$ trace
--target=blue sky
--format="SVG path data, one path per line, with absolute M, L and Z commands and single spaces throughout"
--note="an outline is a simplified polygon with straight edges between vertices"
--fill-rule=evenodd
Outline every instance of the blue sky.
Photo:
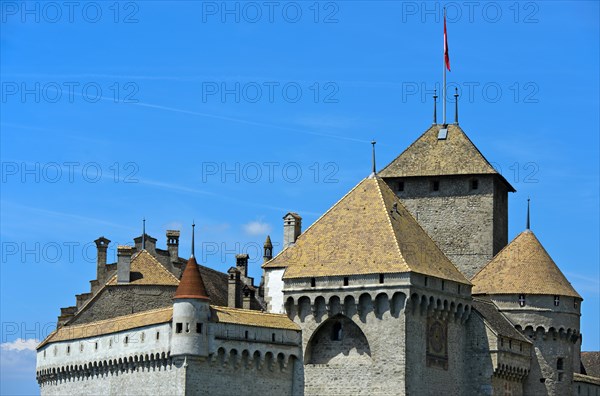
M 282 238 L 282 216 L 289 210 L 302 214 L 305 228 L 370 172 L 370 140 L 376 138 L 378 169 L 387 164 L 431 125 L 432 89 L 442 80 L 442 3 L 367 1 L 311 2 L 275 2 L 271 9 L 262 2 L 108 2 L 81 2 L 71 10 L 63 3 L 1 2 L 1 215 L 2 262 L 1 266 L 2 394 L 35 394 L 33 339 L 43 339 L 51 329 L 61 308 L 75 304 L 75 294 L 89 291 L 89 281 L 95 277 L 95 248 L 89 243 L 102 234 L 113 241 L 112 245 L 128 243 L 141 232 L 141 218 L 147 217 L 147 231 L 165 248 L 165 229 L 182 229 L 181 254 L 189 252 L 190 222 L 195 218 L 203 264 L 225 271 L 240 251 L 252 256 L 251 276 L 260 279 L 258 249 L 269 232 L 278 252 Z M 460 88 L 460 124 L 482 152 L 518 190 L 510 196 L 509 239 L 524 229 L 527 196 L 532 198 L 532 229 L 584 299 L 582 307 L 583 350 L 600 349 L 599 299 L 599 7 L 597 2 L 448 2 L 448 32 L 452 72 L 448 73 L 449 84 Z M 449 102 L 448 120 L 453 122 L 453 104 Z

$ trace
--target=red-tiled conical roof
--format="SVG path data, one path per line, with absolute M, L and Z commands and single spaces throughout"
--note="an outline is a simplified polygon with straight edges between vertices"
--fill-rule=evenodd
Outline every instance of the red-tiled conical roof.
M 197 263 L 193 255 L 188 261 L 184 270 L 178 287 L 174 296 L 174 299 L 184 298 L 193 299 L 202 299 L 209 300 L 204 283 L 201 276 Z

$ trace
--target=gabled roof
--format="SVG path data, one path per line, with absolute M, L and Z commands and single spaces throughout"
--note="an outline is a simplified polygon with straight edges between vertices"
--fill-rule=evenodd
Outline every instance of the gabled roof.
M 560 295 L 581 298 L 543 247 L 532 231 L 526 230 L 520 234 L 504 248 L 485 266 L 472 278 L 473 287 L 472 294 L 515 294 Z
M 130 281 L 129 284 L 142 285 L 169 285 L 176 286 L 179 284 L 179 280 L 159 262 L 149 253 L 145 250 L 142 250 L 131 259 Z M 107 283 L 107 285 L 117 285 L 117 275 L 115 274 Z
M 509 337 L 526 343 L 531 344 L 531 341 L 516 329 L 512 323 L 498 310 L 491 300 L 483 298 L 473 298 L 473 306 L 478 313 L 482 316 L 495 333 L 499 336 Z
M 216 306 L 211 306 L 211 321 L 214 322 L 236 324 L 251 326 L 274 328 L 293 330 L 300 330 L 299 326 L 284 314 L 277 314 L 269 313 L 253 310 Z
M 209 300 L 204 282 L 202 278 L 194 256 L 192 255 L 189 260 L 183 273 L 178 287 L 173 298 L 175 299 L 184 298 L 198 299 Z
M 384 178 L 395 177 L 437 176 L 448 175 L 470 175 L 487 174 L 499 176 L 511 191 L 516 191 L 492 166 L 458 125 L 451 124 L 447 126 L 448 131 L 445 139 L 438 139 L 438 133 L 443 125 L 433 125 L 395 159 L 377 174 Z
M 276 268 L 287 267 L 283 278 L 309 277 L 414 272 L 468 284 L 469 282 L 440 250 L 382 179 L 377 176 L 363 180 L 298 237 L 294 245 L 287 248 L 263 266 L 265 268 Z

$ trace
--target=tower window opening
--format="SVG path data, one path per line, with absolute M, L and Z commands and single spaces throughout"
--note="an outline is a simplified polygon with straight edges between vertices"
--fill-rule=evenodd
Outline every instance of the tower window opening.
M 70 352 L 70 346 L 67 346 L 67 351 L 66 349 L 68 355 Z
M 344 286 L 348 286 L 349 282 L 349 278 L 348 277 L 344 277 L 343 280 L 343 284 Z
M 564 370 L 564 358 L 558 358 L 557 361 L 557 370 Z
M 382 284 L 384 283 L 384 274 L 379 274 L 379 283 Z
M 272 342 L 275 342 L 276 338 L 276 334 L 274 333 L 272 333 L 272 337 L 271 338 Z
M 405 187 L 404 181 L 399 181 L 397 185 L 397 191 L 402 192 L 404 191 Z
M 202 323 L 196 323 L 196 333 L 201 334 L 202 332 Z
M 311 287 L 315 287 L 316 285 L 316 280 L 315 278 L 311 278 L 310 283 Z
M 336 322 L 333 326 L 332 333 L 331 337 L 332 341 L 341 341 L 342 339 L 343 334 L 342 331 L 342 325 L 340 322 Z
M 95 350 L 98 350 L 98 342 L 95 342 Z
M 156 334 L 156 340 L 159 340 L 160 336 L 160 332 L 157 331 Z
M 574 300 L 574 308 L 577 309 L 578 309 L 578 302 L 576 298 Z
M 181 323 L 176 323 L 176 333 L 182 333 L 183 328 L 183 324 Z
M 129 341 L 129 336 L 126 336 L 124 340 L 124 344 L 126 344 L 127 345 Z
M 424 279 L 424 286 L 428 286 L 428 278 L 427 275 Z
M 470 184 L 471 190 L 477 190 L 479 185 L 478 180 L 479 179 L 473 179 Z
M 556 295 L 555 297 L 554 295 L 554 306 L 559 306 L 560 304 L 560 296 Z
M 525 296 L 524 294 L 520 294 L 518 299 L 519 305 L 520 307 L 524 307 L 526 304 Z
M 247 331 L 245 331 L 244 338 L 247 339 L 249 338 L 249 332 Z
M 432 183 L 432 191 L 439 191 L 440 185 L 440 184 L 439 180 L 434 180 Z
M 189 333 L 190 331 L 190 324 L 188 323 L 186 323 L 186 333 Z

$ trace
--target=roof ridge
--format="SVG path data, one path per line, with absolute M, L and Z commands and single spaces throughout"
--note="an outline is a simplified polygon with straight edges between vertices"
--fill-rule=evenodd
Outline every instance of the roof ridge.
M 173 309 L 172 305 L 167 307 L 157 308 L 138 312 L 125 315 L 122 315 L 106 319 L 79 324 L 68 326 L 64 326 L 60 328 L 64 329 L 67 328 L 74 329 L 76 328 L 107 323 L 126 318 L 132 318 L 142 316 L 159 312 L 164 311 L 171 310 Z
M 326 214 L 330 212 L 339 205 L 341 201 L 356 189 L 366 180 L 369 178 L 364 178 L 349 191 L 325 212 L 320 216 L 303 232 L 298 236 L 297 240 L 301 238 L 319 222 Z M 294 244 L 283 249 L 275 256 L 270 260 L 261 266 L 263 268 L 267 268 L 268 264 L 284 253 L 288 249 L 294 246 Z M 282 268 L 280 267 L 273 267 L 276 268 Z
M 375 178 L 377 186 L 378 194 L 381 199 L 386 215 L 387 222 L 390 228 L 391 232 L 394 237 L 394 241 L 397 248 L 398 253 L 405 265 L 410 269 L 402 253 L 399 242 L 397 237 L 392 223 L 391 216 L 387 208 L 385 200 L 382 193 L 380 183 L 382 182 L 384 183 L 382 179 L 376 176 Z

